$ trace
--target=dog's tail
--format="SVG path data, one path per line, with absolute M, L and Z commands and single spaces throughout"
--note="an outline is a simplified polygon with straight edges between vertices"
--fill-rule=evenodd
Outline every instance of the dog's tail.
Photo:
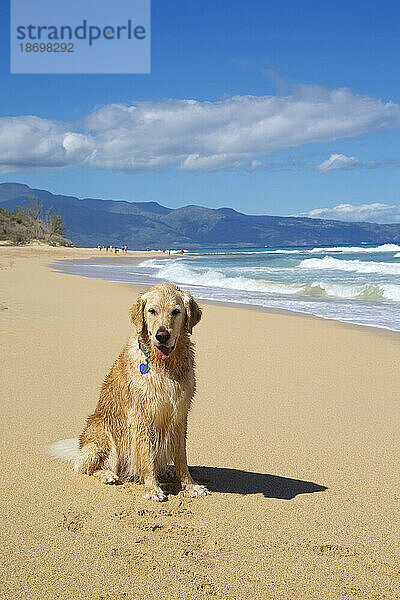
M 51 445 L 46 447 L 47 453 L 51 455 L 55 459 L 57 459 L 68 462 L 69 461 L 73 461 L 77 458 L 79 451 L 79 438 L 71 438 L 69 439 L 62 440 Z

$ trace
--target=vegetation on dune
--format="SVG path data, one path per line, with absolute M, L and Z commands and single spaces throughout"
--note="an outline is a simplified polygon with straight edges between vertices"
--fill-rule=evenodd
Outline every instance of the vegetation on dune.
M 0 208 L 0 240 L 5 241 L 9 241 L 14 244 L 25 244 L 34 241 L 40 241 L 55 246 L 71 246 L 75 245 L 71 241 L 64 237 L 65 231 L 65 227 L 60 214 L 52 209 L 47 210 L 47 212 L 43 212 L 43 203 L 32 197 L 28 207 L 17 206 L 13 211 Z

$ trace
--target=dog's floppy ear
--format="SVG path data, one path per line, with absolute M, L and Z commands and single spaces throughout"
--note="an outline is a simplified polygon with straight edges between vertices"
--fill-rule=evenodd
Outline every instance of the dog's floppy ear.
M 185 327 L 189 334 L 191 334 L 193 328 L 200 320 L 202 315 L 202 311 L 197 303 L 189 292 L 182 292 L 182 296 L 184 304 L 185 310 Z
M 136 327 L 138 334 L 143 333 L 146 325 L 144 315 L 144 309 L 148 293 L 143 294 L 138 296 L 137 301 L 131 308 L 129 312 L 130 320 Z

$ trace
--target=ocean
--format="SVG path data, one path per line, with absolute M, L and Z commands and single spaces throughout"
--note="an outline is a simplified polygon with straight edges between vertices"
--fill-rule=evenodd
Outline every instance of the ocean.
M 64 261 L 56 264 L 56 268 L 63 272 L 126 283 L 150 285 L 160 281 L 173 282 L 192 292 L 199 299 L 236 303 L 267 309 L 277 309 L 362 325 L 400 331 L 400 246 L 391 243 L 378 246 L 329 247 L 218 249 L 211 248 L 191 251 L 191 257 L 177 255 L 171 260 L 145 259 L 138 263 L 136 259 L 104 260 L 105 256 L 81 261 Z

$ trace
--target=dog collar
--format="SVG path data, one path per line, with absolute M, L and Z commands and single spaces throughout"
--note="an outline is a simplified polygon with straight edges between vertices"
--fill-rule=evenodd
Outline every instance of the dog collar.
M 141 374 L 145 374 L 149 371 L 150 367 L 148 363 L 149 356 L 150 356 L 148 352 L 146 352 L 140 342 L 141 341 L 138 341 L 138 345 L 140 350 L 144 355 L 146 357 L 145 362 L 140 363 L 139 368 Z

